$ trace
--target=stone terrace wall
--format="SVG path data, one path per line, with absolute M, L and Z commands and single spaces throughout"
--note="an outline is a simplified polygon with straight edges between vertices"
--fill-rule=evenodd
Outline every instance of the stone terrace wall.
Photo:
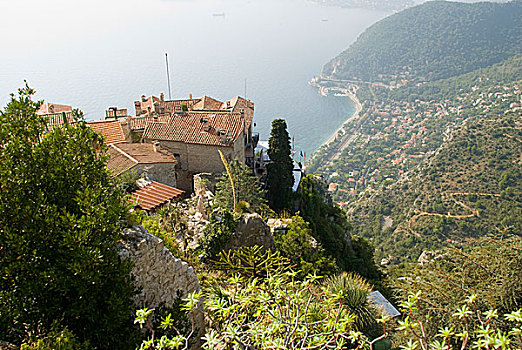
M 136 305 L 139 307 L 146 307 L 151 308 L 159 306 L 163 302 L 165 306 L 170 307 L 176 298 L 178 289 L 182 292 L 184 296 L 192 292 L 200 292 L 200 286 L 193 268 L 186 262 L 173 256 L 171 252 L 165 247 L 161 239 L 149 233 L 141 226 L 136 226 L 124 229 L 122 247 L 120 255 L 125 258 L 131 258 L 134 263 L 132 274 L 135 279 L 135 285 L 141 289 L 140 293 L 136 295 Z

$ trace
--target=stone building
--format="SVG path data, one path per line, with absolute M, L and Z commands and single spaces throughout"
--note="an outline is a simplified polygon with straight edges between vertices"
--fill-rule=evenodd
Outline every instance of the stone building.
M 108 153 L 110 157 L 107 166 L 113 176 L 117 176 L 127 171 L 131 171 L 140 176 L 146 176 L 151 180 L 159 182 L 173 187 L 177 187 L 177 172 L 178 163 L 175 157 L 169 152 L 154 144 L 140 143 L 121 143 L 109 145 Z
M 237 159 L 245 163 L 248 157 L 253 157 L 252 122 L 251 118 L 246 117 L 244 113 L 216 112 L 196 113 L 191 112 L 183 114 L 175 115 L 166 122 L 151 122 L 146 126 L 143 136 L 143 141 L 150 143 L 155 141 L 160 143 L 161 147 L 172 153 L 178 161 L 179 172 L 178 187 L 188 192 L 193 192 L 193 175 L 199 173 L 220 173 L 224 171 L 224 166 L 221 160 L 218 150 L 222 152 L 228 160 Z

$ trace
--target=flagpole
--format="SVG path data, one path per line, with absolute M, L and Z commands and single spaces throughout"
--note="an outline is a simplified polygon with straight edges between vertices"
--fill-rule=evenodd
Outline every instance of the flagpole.
M 168 84 L 169 100 L 172 100 L 171 93 L 170 75 L 169 72 L 168 55 L 169 54 L 165 53 L 166 64 L 167 78 Z

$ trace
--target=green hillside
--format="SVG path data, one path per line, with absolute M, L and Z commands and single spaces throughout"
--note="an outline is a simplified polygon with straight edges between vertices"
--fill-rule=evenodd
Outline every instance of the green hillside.
M 451 139 L 444 143 L 433 156 L 427 158 L 421 165 L 399 181 L 374 192 L 367 198 L 362 197 L 349 210 L 349 216 L 358 234 L 371 237 L 378 249 L 375 256 L 382 258 L 392 256 L 403 260 L 416 259 L 425 249 L 436 249 L 449 244 L 461 243 L 505 229 L 516 234 L 522 232 L 522 143 L 522 125 L 519 114 L 511 113 L 501 117 L 474 117 L 452 134 Z
M 309 170 L 327 175 L 335 186 L 332 190 L 333 198 L 345 208 L 356 234 L 372 239 L 377 249 L 377 259 L 393 256 L 400 261 L 415 259 L 426 249 L 437 249 L 443 246 L 465 243 L 500 230 L 507 230 L 518 235 L 522 233 L 522 122 L 522 55 L 517 55 L 503 62 L 462 75 L 414 87 L 392 90 L 362 85 L 357 95 L 366 102 L 361 118 L 346 125 L 344 129 L 347 135 L 353 135 L 353 141 L 346 148 L 339 150 L 335 142 L 321 149 L 309 166 Z M 329 156 L 338 153 L 336 158 Z
M 354 44 L 326 65 L 323 70 L 323 75 L 339 79 L 358 79 L 374 82 L 379 81 L 387 84 L 393 81 L 400 85 L 404 85 L 410 82 L 436 80 L 466 73 L 501 61 L 522 51 L 522 1 L 518 0 L 503 4 L 482 2 L 473 4 L 438 1 L 428 2 L 393 15 L 384 19 L 367 29 Z

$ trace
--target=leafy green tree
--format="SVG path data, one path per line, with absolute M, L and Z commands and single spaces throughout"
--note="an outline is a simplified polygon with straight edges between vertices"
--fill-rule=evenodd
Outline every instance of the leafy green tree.
M 207 258 L 213 258 L 224 249 L 225 249 L 230 242 L 231 237 L 238 225 L 241 216 L 234 212 L 226 210 L 219 210 L 211 214 L 209 223 L 204 227 L 204 236 L 200 239 L 199 243 L 203 251 L 203 255 Z
M 300 275 L 304 277 L 311 274 L 328 275 L 335 271 L 337 267 L 334 259 L 327 255 L 323 247 L 312 237 L 310 228 L 308 223 L 298 216 L 292 216 L 292 221 L 288 226 L 288 232 L 274 235 L 276 249 L 294 265 L 296 270 L 300 270 Z
M 27 86 L 19 90 L 18 96 L 11 94 L 11 100 L 0 114 L 0 280 L 0 338 L 20 343 L 26 332 L 47 332 L 57 323 L 74 333 L 80 342 L 88 341 L 92 346 L 99 348 L 126 348 L 132 340 L 130 333 L 131 297 L 133 290 L 130 279 L 130 263 L 120 261 L 117 248 L 122 222 L 127 210 L 121 191 L 114 184 L 107 170 L 102 138 L 86 125 L 78 112 L 75 125 L 66 125 L 47 131 L 46 121 L 35 113 L 39 104 L 31 100 L 34 91 Z
M 244 164 L 236 159 L 228 163 L 233 180 L 235 191 L 232 191 L 232 185 L 228 174 L 224 174 L 219 180 L 216 186 L 216 193 L 214 199 L 214 205 L 223 209 L 231 210 L 235 210 L 234 205 L 234 200 L 233 196 L 235 192 L 236 199 L 235 203 L 245 202 L 249 204 L 250 208 L 254 210 L 265 202 L 264 198 L 265 194 L 264 190 L 260 188 L 258 179 L 253 175 L 251 170 Z
M 272 123 L 272 128 L 269 140 L 269 146 L 268 155 L 270 160 L 267 166 L 267 177 L 268 201 L 271 208 L 278 212 L 292 209 L 292 187 L 294 182 L 293 173 L 293 162 L 291 158 L 290 138 L 287 129 L 287 125 L 285 119 L 275 119 Z

